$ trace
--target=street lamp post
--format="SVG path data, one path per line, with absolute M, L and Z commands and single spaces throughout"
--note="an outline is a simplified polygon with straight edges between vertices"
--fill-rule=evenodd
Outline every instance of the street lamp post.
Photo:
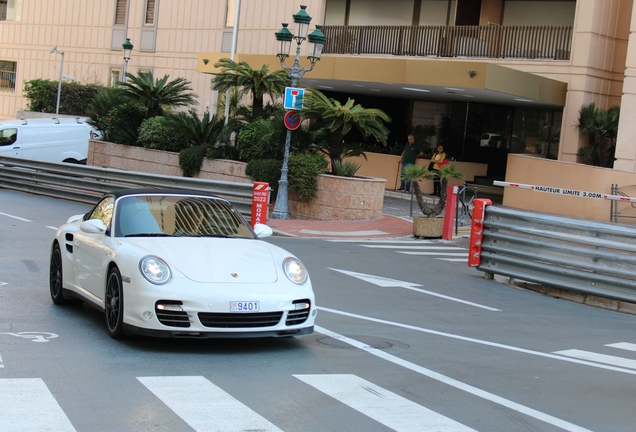
M 50 54 L 57 53 L 61 55 L 61 59 L 60 72 L 58 86 L 57 96 L 56 109 L 56 114 L 59 114 L 60 99 L 61 91 L 61 86 L 64 75 L 63 74 L 64 57 L 65 53 L 57 50 L 57 45 L 56 45 L 50 50 Z
M 311 18 L 305 10 L 307 6 L 301 6 L 301 10 L 293 16 L 294 23 L 297 24 L 296 35 L 292 34 L 287 27 L 288 23 L 283 23 L 281 30 L 275 33 L 278 47 L 277 54 L 280 60 L 281 66 L 287 73 L 291 80 L 292 87 L 296 87 L 299 80 L 303 77 L 306 72 L 313 70 L 316 63 L 320 59 L 326 38 L 320 30 L 320 26 L 316 26 L 316 29 L 311 34 L 307 35 Z M 272 215 L 272 219 L 289 219 L 288 204 L 288 166 L 291 138 L 291 130 L 287 129 L 283 162 L 275 206 Z M 300 58 L 301 44 L 306 38 L 310 44 L 308 58 L 312 66 L 308 69 L 300 67 Z M 289 56 L 292 40 L 295 40 L 297 45 L 296 49 L 295 60 L 291 67 L 285 66 L 285 59 Z
M 130 37 L 125 40 L 127 41 L 122 44 L 123 52 L 123 56 L 125 63 L 124 65 L 123 76 L 122 82 L 125 83 L 126 81 L 127 68 L 133 46 L 131 42 L 130 41 Z

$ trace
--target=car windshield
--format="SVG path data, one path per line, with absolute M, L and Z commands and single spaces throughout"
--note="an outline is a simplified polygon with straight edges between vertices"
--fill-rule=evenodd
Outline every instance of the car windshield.
M 242 216 L 225 200 L 205 197 L 176 195 L 139 195 L 122 197 L 117 201 L 115 216 L 115 237 L 215 237 L 256 238 L 253 232 Z

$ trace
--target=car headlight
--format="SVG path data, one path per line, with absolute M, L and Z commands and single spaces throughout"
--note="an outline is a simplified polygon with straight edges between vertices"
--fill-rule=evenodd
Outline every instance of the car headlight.
M 140 260 L 140 271 L 146 280 L 147 279 L 151 283 L 159 285 L 167 283 L 171 278 L 171 272 L 169 266 L 162 260 L 157 257 L 151 256 L 146 256 Z
M 304 266 L 298 259 L 292 258 L 287 258 L 283 263 L 283 269 L 285 274 L 289 280 L 297 284 L 303 284 L 307 279 L 307 272 Z

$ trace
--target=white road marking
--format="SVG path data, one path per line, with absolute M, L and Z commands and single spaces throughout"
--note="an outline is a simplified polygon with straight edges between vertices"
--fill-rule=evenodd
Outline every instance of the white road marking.
M 523 348 L 482 340 L 463 336 L 405 324 L 364 316 L 319 306 L 316 307 L 319 310 L 358 319 L 407 329 L 420 332 L 478 344 L 536 356 L 589 366 L 634 375 L 636 375 L 636 371 L 598 363 L 558 355 L 550 353 L 541 352 Z
M 0 215 L 6 216 L 7 217 L 16 219 L 27 222 L 32 222 L 31 220 L 23 218 L 9 214 L 0 212 Z
M 1 355 L 0 357 L 0 368 L 4 368 L 4 364 L 3 363 Z
M 465 258 L 438 258 L 443 261 L 456 262 L 467 262 L 468 260 L 465 256 Z
M 612 365 L 620 367 L 624 367 L 632 369 L 636 369 L 636 360 L 627 359 L 625 358 L 601 354 L 582 350 L 572 349 L 568 350 L 556 351 L 552 353 L 574 358 Z
M 430 291 L 417 288 L 415 287 L 423 285 L 381 277 L 332 268 L 329 269 L 345 274 L 381 287 L 398 287 L 407 289 L 429 295 L 460 303 L 492 311 L 501 311 L 501 310 L 483 305 L 448 296 Z
M 330 331 L 319 326 L 314 326 L 315 331 L 346 343 L 359 349 L 395 364 L 401 366 L 425 376 L 476 396 L 544 422 L 568 431 L 577 432 L 589 431 L 589 430 L 545 413 L 538 411 L 467 384 L 431 370 L 399 358 L 361 342 Z
M 631 351 L 636 351 L 636 344 L 624 342 L 620 342 L 618 343 L 608 344 L 604 346 L 606 346 L 621 349 Z
M 23 379 L 0 379 L 0 423 L 3 432 L 44 431 L 67 432 L 74 432 L 75 429 L 57 402 L 44 382 L 38 378 L 25 378 Z
M 332 375 L 327 374 L 323 375 L 293 375 L 298 379 L 352 408 L 386 426 L 398 432 L 416 432 L 437 431 L 454 432 L 473 431 L 475 430 L 433 411 L 354 375 Z
M 196 431 L 281 431 L 276 426 L 237 400 L 202 376 L 162 376 L 157 377 L 138 377 L 137 379 Z
M 299 232 L 306 234 L 320 235 L 339 236 L 356 236 L 379 235 L 384 235 L 388 233 L 382 231 L 376 230 L 359 231 L 341 232 L 336 231 L 334 232 L 330 231 L 326 231 L 310 230 L 303 229 Z
M 45 227 L 56 231 L 57 231 L 58 227 L 52 226 L 47 226 Z

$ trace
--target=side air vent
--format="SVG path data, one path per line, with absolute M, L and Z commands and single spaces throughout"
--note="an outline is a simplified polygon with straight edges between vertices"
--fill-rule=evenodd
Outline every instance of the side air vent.
M 289 326 L 300 324 L 306 321 L 309 315 L 311 304 L 308 299 L 294 301 L 295 309 L 288 312 L 286 321 L 286 325 Z
M 181 301 L 165 300 L 156 301 L 155 307 L 155 311 L 157 318 L 161 324 L 172 327 L 187 328 L 191 326 L 188 314 L 183 310 Z

